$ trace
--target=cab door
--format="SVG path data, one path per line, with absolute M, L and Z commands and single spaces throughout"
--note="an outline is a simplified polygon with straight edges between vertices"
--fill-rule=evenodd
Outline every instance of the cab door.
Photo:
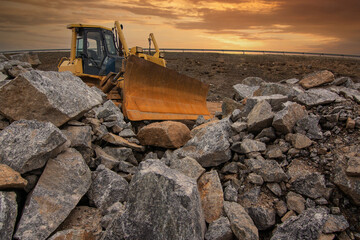
M 84 29 L 82 41 L 83 43 L 82 55 L 83 63 L 83 70 L 84 74 L 99 75 L 101 68 L 102 63 L 105 57 L 105 50 L 103 38 L 101 29 L 98 29 Z

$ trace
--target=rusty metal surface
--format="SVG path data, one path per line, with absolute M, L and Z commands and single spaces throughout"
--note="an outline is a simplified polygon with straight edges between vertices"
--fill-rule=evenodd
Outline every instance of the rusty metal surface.
M 125 72 L 125 76 L 123 92 L 124 93 L 123 110 L 124 114 L 131 120 L 135 121 L 140 120 L 160 120 L 193 119 L 197 119 L 198 115 L 203 115 L 207 119 L 212 117 L 209 112 L 206 105 L 206 98 L 209 88 L 209 86 L 196 79 L 180 74 L 173 70 L 168 69 L 135 56 L 130 56 L 128 59 Z

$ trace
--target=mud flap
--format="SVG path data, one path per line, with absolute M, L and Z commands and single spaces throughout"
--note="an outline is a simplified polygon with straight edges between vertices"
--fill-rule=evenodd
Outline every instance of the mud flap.
M 143 120 L 168 120 L 197 119 L 199 115 L 203 115 L 206 120 L 212 117 L 207 108 L 206 101 L 209 86 L 196 79 L 180 74 L 173 70 L 166 68 L 132 55 L 127 60 L 123 86 L 124 100 L 122 105 L 125 116 L 129 119 L 134 121 Z

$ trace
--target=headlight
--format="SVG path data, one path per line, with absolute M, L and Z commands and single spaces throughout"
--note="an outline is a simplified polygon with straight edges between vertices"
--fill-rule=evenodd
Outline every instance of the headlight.
M 160 58 L 164 58 L 165 56 L 165 52 L 160 52 L 159 55 Z

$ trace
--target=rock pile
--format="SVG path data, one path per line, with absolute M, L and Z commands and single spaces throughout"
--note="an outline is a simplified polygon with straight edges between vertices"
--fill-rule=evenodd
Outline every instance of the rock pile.
M 222 118 L 206 121 L 200 117 L 192 128 L 180 122 L 133 123 L 126 120 L 120 109 L 110 101 L 106 101 L 98 90 L 88 87 L 77 78 L 67 73 L 43 72 L 31 69 L 28 65 L 0 56 L 0 70 L 6 79 L 0 81 L 0 234 L 3 239 L 204 239 L 209 240 L 256 239 L 360 239 L 360 152 L 358 131 L 360 127 L 359 86 L 347 78 L 335 79 L 330 72 L 315 73 L 299 81 L 284 81 L 280 83 L 268 83 L 258 78 L 245 79 L 233 87 L 237 94 L 234 100 L 228 100 L 223 108 L 231 114 L 216 114 Z M 17 76 L 11 75 L 11 69 L 26 66 Z

